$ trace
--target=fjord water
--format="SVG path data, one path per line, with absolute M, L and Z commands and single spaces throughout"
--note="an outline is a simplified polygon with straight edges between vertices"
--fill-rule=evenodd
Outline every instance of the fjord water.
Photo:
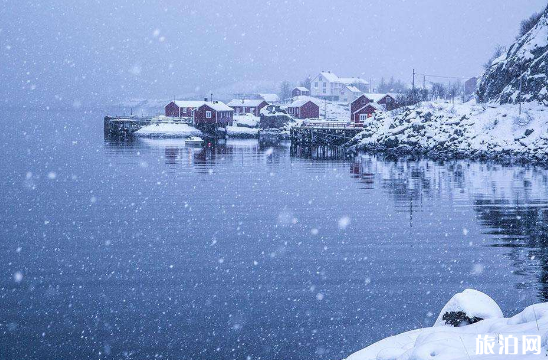
M 183 140 L 136 139 L 128 142 L 103 139 L 101 112 L 7 111 L 2 112 L 0 219 L 0 359 L 339 359 L 385 336 L 433 324 L 444 303 L 455 293 L 471 286 L 492 296 L 508 317 L 531 303 L 547 300 L 546 212 L 548 208 L 548 179 L 545 169 L 527 166 L 510 166 L 464 161 L 397 160 L 365 155 L 345 160 L 325 160 L 291 155 L 289 144 L 261 145 L 255 140 L 234 140 L 209 148 L 185 147 Z

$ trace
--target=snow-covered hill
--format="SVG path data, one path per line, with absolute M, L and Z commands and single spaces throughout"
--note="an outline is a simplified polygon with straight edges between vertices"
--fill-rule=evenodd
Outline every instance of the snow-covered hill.
M 351 150 L 376 151 L 386 151 L 398 154 L 425 154 L 437 157 L 493 158 L 504 160 L 516 157 L 536 162 L 545 162 L 548 158 L 548 107 L 533 102 L 524 104 L 521 117 L 517 105 L 476 104 L 474 100 L 463 104 L 453 104 L 442 102 L 429 102 L 391 112 L 380 114 L 365 123 L 364 131 L 356 136 L 349 144 Z
M 483 102 L 492 101 L 503 104 L 508 103 L 515 103 L 520 100 L 519 91 L 521 81 L 522 92 L 521 101 L 538 101 L 548 106 L 548 6 L 537 23 L 531 30 L 517 40 L 506 53 L 494 60 L 481 79 L 479 84 L 478 93 L 479 100 Z

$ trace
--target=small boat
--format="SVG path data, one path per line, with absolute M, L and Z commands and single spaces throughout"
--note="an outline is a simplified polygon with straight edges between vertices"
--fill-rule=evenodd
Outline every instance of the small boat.
M 195 136 L 193 136 L 185 140 L 185 144 L 190 145 L 200 145 L 203 143 L 203 139 L 199 137 Z

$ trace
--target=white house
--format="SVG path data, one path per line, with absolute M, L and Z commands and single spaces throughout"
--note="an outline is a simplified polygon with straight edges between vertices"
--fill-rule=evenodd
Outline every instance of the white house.
M 348 96 L 347 100 L 340 100 L 347 95 L 352 94 L 354 89 L 346 89 L 349 85 L 361 91 L 365 91 L 369 85 L 367 81 L 360 78 L 341 78 L 329 71 L 325 72 L 322 72 L 311 80 L 311 96 L 316 97 L 337 101 L 353 101 Z
M 357 87 L 350 85 L 343 87 L 340 92 L 339 99 L 339 101 L 350 103 L 352 102 L 359 97 L 362 93 Z

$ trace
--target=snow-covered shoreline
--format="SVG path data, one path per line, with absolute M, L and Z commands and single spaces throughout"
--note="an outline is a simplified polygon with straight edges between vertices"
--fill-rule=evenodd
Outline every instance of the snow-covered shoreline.
M 504 318 L 502 312 L 496 303 L 488 296 L 476 290 L 469 289 L 454 296 L 441 311 L 439 316 L 433 327 L 417 329 L 386 338 L 348 356 L 345 360 L 429 360 L 433 359 L 444 360 L 497 359 L 536 359 L 545 358 L 547 354 L 548 308 L 548 302 L 528 306 L 521 312 L 509 318 Z M 497 342 L 503 339 L 511 339 L 517 342 L 518 355 L 510 355 L 514 350 L 506 352 L 503 344 Z M 533 351 L 525 352 L 525 338 L 533 339 L 539 339 L 539 354 L 534 354 Z M 487 354 L 477 343 L 482 343 L 483 339 L 490 339 L 494 344 L 493 349 L 495 354 Z
M 203 135 L 201 131 L 193 127 L 186 124 L 168 123 L 159 123 L 145 126 L 134 133 L 136 136 L 143 137 L 160 138 L 175 137 L 183 137 L 198 136 Z
M 350 151 L 381 152 L 397 155 L 425 155 L 435 158 L 455 158 L 492 159 L 505 161 L 548 163 L 548 107 L 537 103 L 523 103 L 521 117 L 519 113 L 519 105 L 511 104 L 477 104 L 474 100 L 463 104 L 453 104 L 445 102 L 429 102 L 378 115 L 364 123 L 364 131 L 357 135 L 348 145 Z

